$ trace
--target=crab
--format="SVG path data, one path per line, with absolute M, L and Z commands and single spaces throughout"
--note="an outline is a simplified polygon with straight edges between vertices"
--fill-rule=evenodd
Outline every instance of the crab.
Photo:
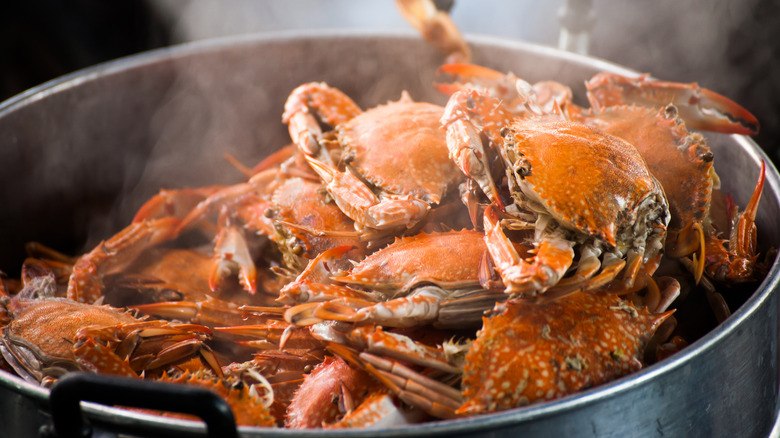
M 599 287 L 613 280 L 622 271 L 624 276 L 613 284 L 615 291 L 630 291 L 639 273 L 652 274 L 658 266 L 669 220 L 668 205 L 661 186 L 647 168 L 637 150 L 627 142 L 581 123 L 564 120 L 559 116 L 542 114 L 516 117 L 495 98 L 472 90 L 461 90 L 450 97 L 442 121 L 447 130 L 447 143 L 452 157 L 466 175 L 475 180 L 492 204 L 484 212 L 485 239 L 492 259 L 506 286 L 506 292 L 530 295 L 545 293 L 559 283 L 572 265 L 577 247 L 579 256 L 576 273 L 562 284 L 555 294 Z M 519 253 L 504 231 L 504 224 L 516 230 L 529 230 L 524 237 L 533 243 L 535 251 L 525 257 Z M 495 175 L 492 170 L 494 157 L 500 162 L 504 174 Z M 506 178 L 506 186 L 498 184 L 499 178 Z M 483 145 L 482 135 L 488 139 Z
M 628 141 L 639 151 L 651 172 L 661 184 L 667 197 L 671 216 L 665 247 L 665 255 L 676 258 L 693 257 L 692 271 L 696 282 L 700 281 L 706 265 L 709 277 L 729 283 L 752 281 L 757 277 L 755 249 L 749 250 L 746 234 L 734 232 L 734 238 L 725 239 L 719 238 L 720 231 L 713 227 L 710 208 L 713 191 L 719 189 L 720 181 L 713 166 L 714 158 L 703 136 L 689 128 L 725 133 L 755 135 L 759 127 L 758 121 L 750 112 L 726 97 L 692 83 L 680 83 L 655 80 L 647 74 L 631 77 L 605 72 L 596 74 L 586 84 L 589 110 L 573 104 L 571 88 L 551 80 L 534 84 L 532 88 L 512 73 L 502 73 L 482 66 L 455 63 L 442 66 L 440 72 L 456 76 L 455 82 L 438 84 L 439 90 L 447 94 L 466 89 L 476 89 L 500 98 L 514 115 L 527 115 L 530 107 L 548 114 L 558 111 L 567 118 L 585 123 Z M 763 164 L 749 207 L 743 213 L 733 209 L 729 222 L 741 221 L 743 229 L 753 229 L 757 204 L 763 183 Z
M 481 285 L 491 279 L 484 264 L 486 249 L 482 232 L 465 230 L 424 233 L 399 238 L 386 247 L 373 253 L 345 272 L 336 270 L 337 264 L 321 260 L 313 261 L 306 278 L 290 283 L 282 292 L 280 300 L 294 305 L 285 311 L 285 319 L 294 324 L 309 325 L 325 320 L 332 320 L 356 322 L 363 321 L 394 327 L 404 327 L 426 325 L 463 327 L 470 324 L 478 325 L 481 313 L 491 307 L 496 301 L 504 298 L 503 294 L 485 288 Z
M 673 312 L 650 313 L 611 293 L 582 293 L 542 302 L 520 299 L 511 299 L 500 303 L 484 317 L 483 327 L 478 331 L 476 339 L 462 343 L 450 343 L 436 348 L 437 354 L 419 354 L 422 346 L 409 339 L 388 345 L 392 352 L 373 352 L 341 346 L 328 347 L 354 365 L 367 370 L 386 384 L 391 392 L 406 402 L 438 418 L 450 418 L 509 409 L 561 397 L 580 390 L 599 385 L 641 369 L 643 351 L 653 333 Z M 438 370 L 436 378 L 430 377 L 432 369 Z M 404 365 L 397 360 L 403 356 Z
M 48 298 L 31 300 L 12 300 L 9 306 L 14 319 L 4 328 L 0 349 L 6 360 L 20 376 L 31 381 L 49 384 L 65 373 L 71 371 L 87 371 L 137 377 L 143 372 L 150 374 L 170 366 L 183 363 L 191 359 L 198 359 L 197 367 L 206 367 L 221 375 L 220 367 L 216 358 L 204 341 L 211 337 L 211 331 L 203 326 L 191 324 L 176 324 L 165 321 L 142 321 L 121 309 L 85 304 L 62 298 Z
M 443 110 L 439 105 L 413 101 L 405 91 L 400 100 L 376 107 L 363 112 L 348 96 L 324 83 L 307 83 L 296 88 L 287 99 L 283 119 L 288 125 L 291 137 L 305 155 L 311 166 L 325 184 L 326 189 L 339 208 L 354 221 L 356 229 L 395 230 L 413 227 L 426 217 L 431 208 L 441 203 L 450 188 L 455 187 L 462 177 L 449 159 L 443 133 L 438 123 Z M 323 133 L 319 121 L 334 129 Z
M 634 307 L 612 294 L 577 294 L 562 300 L 539 305 L 518 300 L 507 301 L 496 308 L 492 317 L 486 318 L 483 328 L 466 356 L 462 385 L 465 402 L 455 412 L 460 415 L 495 411 L 560 397 L 567 394 L 604 383 L 642 368 L 643 349 L 655 330 L 672 312 L 650 314 Z M 505 346 L 511 351 L 527 352 L 516 357 L 507 356 Z
M 359 258 L 367 249 L 368 242 L 378 243 L 381 239 L 377 236 L 371 236 L 355 232 L 353 221 L 341 212 L 337 206 L 329 200 L 329 196 L 321 183 L 297 178 L 288 178 L 274 191 L 269 208 L 264 214 L 274 221 L 275 241 L 279 242 L 288 265 L 299 271 L 312 259 L 329 249 L 345 245 L 351 247 L 350 254 L 353 258 Z
M 668 197 L 672 216 L 666 248 L 667 256 L 680 258 L 692 255 L 694 280 L 698 283 L 706 269 L 709 277 L 723 282 L 734 283 L 755 280 L 756 247 L 750 243 L 750 235 L 755 233 L 755 216 L 764 178 L 764 164 L 762 163 L 757 183 L 745 212 L 732 210 L 730 220 L 734 222 L 732 237 L 727 241 L 718 237 L 719 232 L 713 227 L 710 209 L 713 189 L 719 189 L 720 181 L 713 167 L 714 157 L 700 133 L 689 132 L 688 128 L 725 133 L 755 135 L 759 128 L 759 123 L 751 113 L 726 97 L 692 83 L 686 84 L 654 80 L 647 74 L 634 78 L 608 73 L 598 73 L 586 83 L 591 110 L 587 112 L 571 112 L 584 121 L 629 141 L 639 150 L 651 170 L 661 183 Z M 754 230 L 741 233 L 735 229 Z
M 255 168 L 257 172 L 246 181 L 217 191 L 197 205 L 182 221 L 181 230 L 190 229 L 214 214 L 219 212 L 216 229 L 214 271 L 211 280 L 213 288 L 219 282 L 237 276 L 248 292 L 253 293 L 256 289 L 257 270 L 252 255 L 261 251 L 253 250 L 259 237 L 272 241 L 281 254 L 287 275 L 294 275 L 302 270 L 309 259 L 330 248 L 342 245 L 351 245 L 355 248 L 351 256 L 356 257 L 371 244 L 381 244 L 382 236 L 355 231 L 352 220 L 344 214 L 332 201 L 319 180 L 296 149 L 285 147 L 274 160 Z

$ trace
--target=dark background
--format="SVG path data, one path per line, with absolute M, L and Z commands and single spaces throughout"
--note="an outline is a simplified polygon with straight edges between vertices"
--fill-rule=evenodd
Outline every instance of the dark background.
M 193 40 L 240 33 L 333 27 L 410 29 L 395 10 L 392 0 L 366 2 L 357 0 L 270 0 L 260 1 L 240 0 L 213 2 L 198 0 L 70 0 L 28 0 L 6 2 L 0 9 L 0 100 L 4 100 L 31 87 L 67 73 L 105 61 L 159 47 Z M 755 139 L 777 163 L 780 156 L 780 42 L 780 2 L 773 0 L 704 0 L 635 2 L 595 0 L 592 7 L 595 17 L 590 39 L 589 54 L 651 74 L 660 79 L 699 83 L 737 101 L 757 116 L 762 130 Z M 539 2 L 528 0 L 456 0 L 452 12 L 453 19 L 466 34 L 496 35 L 556 46 L 560 29 L 559 12 L 566 0 Z

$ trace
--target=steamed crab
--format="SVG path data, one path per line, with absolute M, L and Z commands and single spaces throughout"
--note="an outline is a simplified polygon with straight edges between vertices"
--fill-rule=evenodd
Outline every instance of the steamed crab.
M 542 293 L 559 284 L 578 254 L 577 269 L 574 276 L 559 285 L 559 292 L 593 288 L 611 281 L 623 270 L 623 279 L 614 286 L 619 291 L 631 290 L 639 273 L 652 274 L 659 263 L 669 217 L 667 202 L 660 185 L 647 168 L 638 152 L 627 142 L 581 123 L 568 121 L 554 115 L 534 114 L 517 118 L 495 98 L 472 90 L 463 90 L 451 95 L 442 122 L 447 130 L 447 142 L 451 155 L 466 175 L 475 180 L 492 204 L 485 210 L 485 232 L 488 249 L 509 293 L 535 294 Z M 531 231 L 528 238 L 536 248 L 527 261 L 517 250 L 504 231 L 504 223 L 514 229 Z M 493 159 L 500 163 L 502 174 L 493 174 Z M 499 178 L 506 178 L 507 184 L 502 186 Z
M 179 324 L 161 321 L 139 319 L 123 309 L 81 303 L 69 299 L 52 297 L 54 274 L 40 266 L 39 275 L 29 281 L 21 291 L 12 297 L 3 297 L 4 305 L 9 312 L 10 322 L 4 327 L 0 341 L 0 351 L 7 362 L 25 379 L 48 384 L 66 372 L 79 370 L 135 377 L 143 373 L 153 374 L 173 365 L 188 366 L 186 362 L 195 359 L 198 368 L 205 367 L 221 377 L 221 368 L 215 355 L 205 343 L 213 334 L 208 328 L 194 324 Z
M 677 83 L 652 79 L 647 74 L 631 77 L 605 72 L 597 74 L 586 82 L 587 96 L 591 107 L 587 109 L 575 105 L 570 87 L 553 81 L 545 81 L 530 85 L 514 75 L 471 64 L 448 64 L 440 68 L 441 72 L 455 75 L 456 82 L 439 84 L 438 88 L 449 95 L 459 90 L 476 89 L 501 99 L 513 115 L 528 114 L 530 108 L 549 114 L 555 112 L 569 119 L 582 122 L 628 141 L 638 150 L 653 175 L 661 184 L 667 197 L 671 216 L 665 248 L 665 255 L 676 258 L 692 257 L 691 269 L 697 283 L 706 269 L 709 277 L 730 283 L 750 281 L 757 277 L 755 244 L 751 244 L 755 230 L 754 222 L 764 178 L 763 165 L 754 192 L 744 212 L 732 208 L 728 221 L 734 224 L 729 239 L 722 239 L 714 226 L 710 208 L 713 191 L 719 188 L 720 182 L 713 166 L 713 155 L 701 134 L 689 131 L 688 127 L 715 132 L 754 135 L 758 130 L 758 122 L 752 114 L 726 97 L 693 83 Z
M 300 278 L 284 287 L 279 301 L 294 305 L 285 312 L 286 321 L 301 325 L 310 325 L 324 320 L 355 321 L 369 322 L 392 327 L 409 327 L 430 324 L 440 327 L 455 327 L 478 326 L 481 314 L 499 300 L 505 298 L 504 294 L 483 288 L 481 284 L 489 281 L 485 260 L 487 252 L 482 232 L 465 230 L 425 233 L 397 238 L 392 244 L 375 252 L 345 271 L 339 270 L 337 251 L 345 251 L 346 247 L 321 254 L 323 258 L 315 259 Z
M 387 385 L 391 392 L 404 401 L 438 418 L 447 418 L 503 410 L 561 397 L 567 394 L 604 383 L 642 368 L 642 355 L 648 341 L 661 323 L 671 315 L 673 311 L 651 314 L 612 294 L 583 293 L 541 303 L 520 299 L 511 299 L 499 304 L 483 318 L 484 322 L 475 340 L 462 343 L 449 342 L 433 348 L 399 335 L 385 334 L 381 346 L 377 340 L 372 349 L 360 351 L 340 345 L 333 345 L 329 348 L 356 366 L 366 369 Z
M 439 120 L 444 109 L 434 104 L 413 101 L 404 91 L 400 100 L 376 107 L 363 112 L 348 96 L 324 83 L 306 83 L 293 90 L 286 103 L 283 119 L 288 125 L 291 137 L 305 155 L 312 167 L 322 179 L 330 196 L 344 213 L 354 220 L 356 229 L 389 230 L 411 228 L 424 219 L 432 207 L 438 205 L 449 191 L 461 178 L 448 156 L 444 136 L 439 127 Z M 334 129 L 323 133 L 320 121 Z
M 732 224 L 732 236 L 727 243 L 718 236 L 719 232 L 713 227 L 710 209 L 713 189 L 719 189 L 720 181 L 713 167 L 713 155 L 701 134 L 688 131 L 687 127 L 715 132 L 754 135 L 758 132 L 759 124 L 755 117 L 741 106 L 722 95 L 700 87 L 695 83 L 686 84 L 654 80 L 647 74 L 634 78 L 609 73 L 598 73 L 586 83 L 591 108 L 587 113 L 571 110 L 573 116 L 629 141 L 639 150 L 651 170 L 663 186 L 669 199 L 672 218 L 666 250 L 668 256 L 680 258 L 692 255 L 695 278 L 698 282 L 706 268 L 710 278 L 728 282 L 750 281 L 756 279 L 755 227 L 754 222 L 764 178 L 764 166 L 762 162 L 757 184 L 747 208 L 741 214 L 735 207 L 730 213 L 729 220 Z

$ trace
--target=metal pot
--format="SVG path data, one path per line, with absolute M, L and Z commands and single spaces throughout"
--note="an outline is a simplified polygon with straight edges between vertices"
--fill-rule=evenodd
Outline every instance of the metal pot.
M 80 251 L 125 225 L 138 205 L 161 188 L 237 182 L 241 177 L 223 157 L 225 151 L 250 164 L 290 141 L 280 118 L 285 97 L 295 86 L 308 81 L 325 81 L 352 96 L 365 108 L 399 97 L 406 88 L 415 99 L 443 103 L 445 99 L 430 87 L 442 57 L 414 35 L 406 33 L 378 34 L 333 32 L 329 33 L 236 37 L 202 42 L 149 52 L 100 65 L 44 84 L 0 104 L 0 183 L 4 188 L 3 213 L 0 217 L 0 270 L 17 273 L 25 241 L 36 240 L 62 250 Z M 780 267 L 776 261 L 766 279 L 732 316 L 677 355 L 617 381 L 551 402 L 495 414 L 378 431 L 301 431 L 240 428 L 240 433 L 250 436 L 348 435 L 353 436 L 490 436 L 504 433 L 551 436 L 766 436 L 773 423 L 778 399 L 777 294 Z M 596 59 L 529 44 L 497 39 L 473 38 L 475 62 L 501 70 L 510 70 L 530 81 L 552 78 L 571 85 L 582 102 L 585 80 L 600 70 L 631 74 L 630 70 Z M 762 250 L 780 246 L 780 230 L 775 222 L 780 212 L 780 176 L 761 149 L 747 137 L 710 135 L 709 140 L 725 190 L 743 207 L 755 186 L 761 159 L 767 162 L 766 184 L 757 220 Z M 4 430 L 12 436 L 30 436 L 58 410 L 48 391 L 0 371 L 0 412 Z M 205 433 L 202 423 L 156 417 L 84 402 L 83 413 L 98 430 L 153 435 Z M 104 403 L 122 403 L 118 398 Z

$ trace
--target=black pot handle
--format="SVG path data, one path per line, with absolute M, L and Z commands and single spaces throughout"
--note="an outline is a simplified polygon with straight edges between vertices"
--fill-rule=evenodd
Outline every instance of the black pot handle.
M 85 424 L 79 401 L 89 401 L 111 406 L 115 405 L 192 414 L 202 419 L 206 424 L 209 437 L 239 438 L 233 412 L 227 403 L 216 394 L 204 388 L 170 383 L 156 382 L 87 373 L 69 373 L 58 380 L 50 392 L 50 404 L 53 426 L 53 437 L 91 437 L 91 429 Z

